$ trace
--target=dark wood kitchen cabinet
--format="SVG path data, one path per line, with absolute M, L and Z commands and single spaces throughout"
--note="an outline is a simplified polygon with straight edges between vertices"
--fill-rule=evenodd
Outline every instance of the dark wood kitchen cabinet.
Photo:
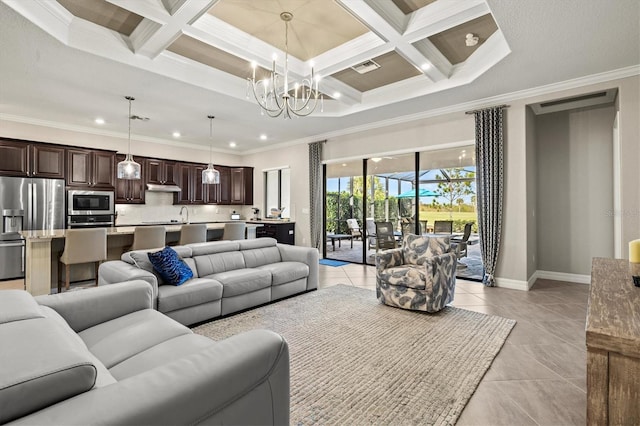
M 204 166 L 184 163 L 179 163 L 178 167 L 179 173 L 179 185 L 181 189 L 181 192 L 177 194 L 177 204 L 205 204 L 202 180 L 202 172 L 205 168 Z
M 146 175 L 146 183 L 161 185 L 177 185 L 178 169 L 178 162 L 173 161 L 154 159 L 147 159 L 145 163 Z
M 141 179 L 137 180 L 116 179 L 115 196 L 115 204 L 145 204 L 145 164 L 142 158 L 133 156 L 133 160 L 141 164 Z M 116 162 L 120 162 L 125 159 L 125 155 L 119 153 L 116 157 Z
M 66 182 L 67 186 L 86 187 L 108 189 L 114 189 L 115 185 L 115 153 L 105 151 L 78 149 L 67 149 L 67 165 L 66 169 L 67 173 L 67 178 Z
M 249 205 L 253 204 L 253 168 L 249 167 L 235 167 L 231 169 L 231 195 L 230 204 L 235 205 Z
M 30 143 L 26 141 L 0 139 L 0 175 L 22 177 L 65 178 L 64 168 L 65 148 L 60 146 L 36 143 Z

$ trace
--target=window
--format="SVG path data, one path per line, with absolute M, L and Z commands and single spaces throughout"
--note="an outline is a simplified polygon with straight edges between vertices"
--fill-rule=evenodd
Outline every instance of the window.
M 291 218 L 290 197 L 290 168 L 282 168 L 264 171 L 265 193 L 264 217 L 268 218 L 270 217 Z

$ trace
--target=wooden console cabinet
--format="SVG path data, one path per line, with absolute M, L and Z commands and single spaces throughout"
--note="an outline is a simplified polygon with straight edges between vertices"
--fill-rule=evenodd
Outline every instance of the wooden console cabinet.
M 628 261 L 617 259 L 593 258 L 591 281 L 586 329 L 587 360 L 587 424 L 592 425 L 640 425 L 640 287 L 634 287 L 629 271 Z

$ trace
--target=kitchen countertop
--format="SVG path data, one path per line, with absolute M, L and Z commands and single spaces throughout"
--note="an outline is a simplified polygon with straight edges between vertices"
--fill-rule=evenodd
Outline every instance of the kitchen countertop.
M 253 220 L 251 219 L 246 221 L 247 224 L 253 223 L 262 224 L 268 224 L 287 223 L 294 223 L 296 222 L 291 220 L 273 219 L 267 219 Z
M 67 229 L 54 229 L 52 230 L 23 231 L 22 234 L 27 240 L 44 239 L 65 238 Z M 106 228 L 108 236 L 133 234 L 137 225 L 125 225 L 123 226 L 112 227 Z M 172 223 L 164 225 L 167 232 L 179 232 L 183 223 Z M 207 229 L 223 229 L 225 223 L 230 222 L 231 221 L 225 222 L 201 222 L 203 223 L 207 223 Z M 258 226 L 261 224 L 247 222 L 247 227 L 250 228 Z

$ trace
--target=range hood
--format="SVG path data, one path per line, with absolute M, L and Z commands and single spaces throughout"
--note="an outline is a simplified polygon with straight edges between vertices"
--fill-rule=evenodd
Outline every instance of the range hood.
M 147 189 L 148 191 L 157 192 L 168 192 L 172 193 L 181 192 L 181 188 L 179 186 L 175 185 L 171 185 L 151 184 L 147 184 Z

